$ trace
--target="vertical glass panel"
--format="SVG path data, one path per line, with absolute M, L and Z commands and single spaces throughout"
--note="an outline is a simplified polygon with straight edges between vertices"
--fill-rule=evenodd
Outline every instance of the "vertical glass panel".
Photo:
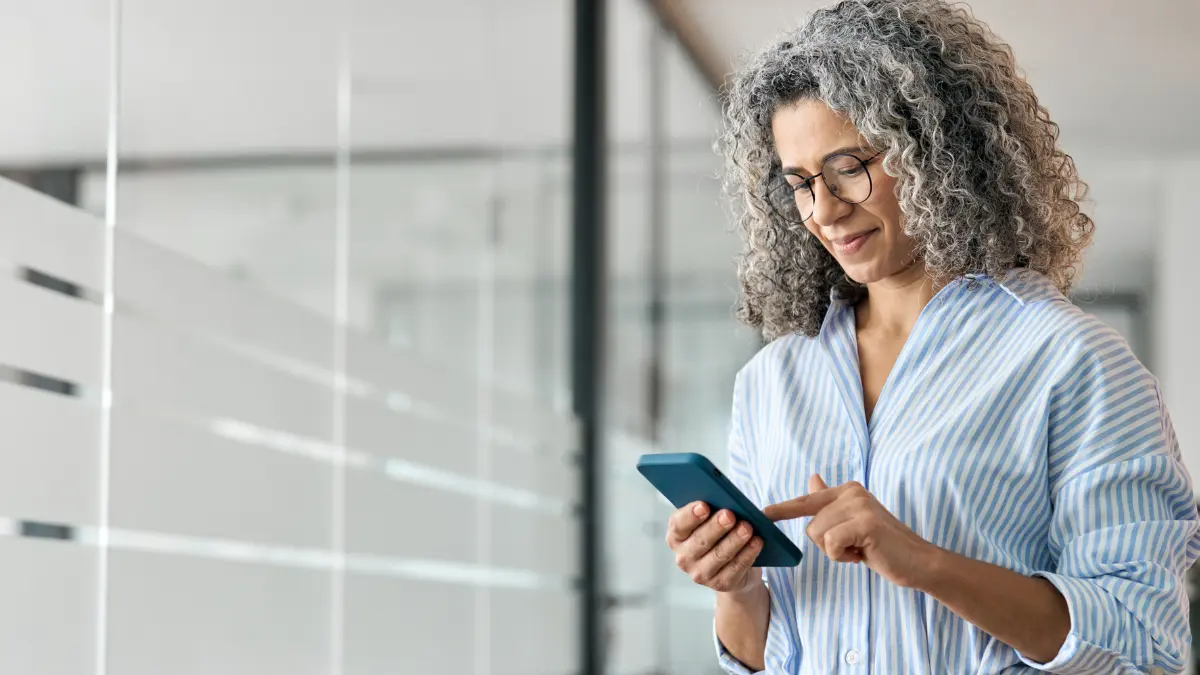
M 283 7 L 270 0 L 122 0 L 121 22 L 120 106 L 116 220 L 110 520 L 114 528 L 108 604 L 109 673 L 171 673 L 185 660 L 191 669 L 228 673 L 326 673 L 334 652 L 335 578 L 330 570 L 338 513 L 333 497 L 338 419 L 334 405 L 337 185 L 335 173 L 340 14 L 337 2 L 306 0 Z M 102 203 L 97 180 L 87 181 L 90 204 Z
M 3 272 L 0 276 L 0 301 L 7 316 L 0 356 L 6 375 L 0 383 L 0 420 L 7 442 L 0 458 L 0 558 L 3 562 L 0 601 L 7 608 L 0 622 L 0 672 L 32 672 L 60 675 L 94 672 L 102 607 L 98 603 L 99 558 L 96 549 L 83 543 L 102 519 L 99 467 L 102 316 L 97 300 L 103 277 L 102 218 L 70 208 L 80 202 L 79 181 L 85 167 L 103 169 L 108 138 L 110 27 L 109 3 L 84 0 L 0 3 L 0 83 L 5 93 L 5 110 L 0 128 L 0 201 Z
M 374 301 L 370 314 L 353 318 L 346 365 L 371 391 L 361 398 L 350 397 L 346 433 L 353 460 L 346 474 L 346 545 L 351 561 L 346 578 L 343 666 L 347 674 L 434 671 L 556 674 L 574 668 L 578 605 L 568 582 L 576 567 L 576 521 L 566 506 L 579 480 L 564 459 L 571 447 L 550 432 L 566 404 L 566 264 L 568 189 L 566 50 L 569 5 L 549 0 L 485 3 L 462 0 L 420 4 L 356 0 L 348 5 L 350 68 L 349 279 Z M 365 558 L 391 566 L 393 574 L 379 575 L 352 563 Z

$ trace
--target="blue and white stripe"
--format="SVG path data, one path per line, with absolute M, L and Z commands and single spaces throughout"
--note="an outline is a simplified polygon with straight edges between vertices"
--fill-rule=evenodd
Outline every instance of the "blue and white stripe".
M 1037 664 L 963 620 L 924 593 L 895 587 L 862 565 L 832 563 L 803 534 L 808 518 L 780 524 L 806 555 L 799 568 L 765 570 L 772 603 L 765 672 L 775 674 L 877 673 L 882 675 L 987 673 L 1126 673 L 1183 670 L 1190 639 L 1184 573 L 1200 552 L 1200 528 L 1191 485 L 1155 378 L 1137 361 L 1120 335 L 1067 301 L 1043 275 L 1021 270 L 1000 281 L 981 276 L 958 280 L 944 287 L 924 309 L 888 379 L 869 423 L 863 412 L 853 308 L 835 300 L 818 338 L 784 337 L 761 351 L 739 374 L 735 391 L 729 474 L 760 507 L 804 494 L 808 476 L 818 472 L 830 486 L 857 479 L 914 532 L 943 548 L 1051 581 L 1067 598 L 1072 620 L 1070 635 L 1056 659 Z M 717 646 L 723 667 L 732 674 L 750 672 Z

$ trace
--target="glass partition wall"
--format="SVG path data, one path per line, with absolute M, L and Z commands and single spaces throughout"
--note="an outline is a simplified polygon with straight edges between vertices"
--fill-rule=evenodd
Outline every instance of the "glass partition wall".
M 0 150 L 8 307 L 16 320 L 0 348 L 11 450 L 1 456 L 0 539 L 8 572 L 0 594 L 15 609 L 0 634 L 0 670 L 54 674 L 470 672 L 489 675 L 576 672 L 579 660 L 580 507 L 577 424 L 570 411 L 571 7 L 555 0 L 426 3 L 305 1 L 281 11 L 271 0 L 54 0 L 4 6 L 1 76 L 13 95 Z M 759 344 L 732 320 L 734 238 L 724 221 L 711 142 L 717 119 L 714 93 L 642 2 L 626 0 L 609 4 L 609 245 L 603 498 L 606 653 L 609 673 L 711 672 L 710 597 L 678 575 L 660 542 L 666 507 L 632 469 L 641 452 L 694 449 L 722 462 L 733 374 Z

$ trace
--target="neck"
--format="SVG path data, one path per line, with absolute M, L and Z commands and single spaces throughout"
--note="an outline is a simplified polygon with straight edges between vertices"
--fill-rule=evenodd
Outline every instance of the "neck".
M 926 275 L 922 265 L 913 265 L 899 274 L 868 284 L 866 295 L 856 308 L 859 330 L 879 331 L 890 335 L 907 336 L 922 311 L 936 293 L 932 281 Z

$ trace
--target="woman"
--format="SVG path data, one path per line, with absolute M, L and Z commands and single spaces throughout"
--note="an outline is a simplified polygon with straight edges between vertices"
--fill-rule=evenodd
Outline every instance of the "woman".
M 1197 557 L 1198 523 L 1191 485 L 1154 378 L 1138 363 L 1120 337 L 1065 299 L 1094 226 L 1077 205 L 1085 189 L 1070 158 L 1057 147 L 1057 129 L 1016 67 L 1008 47 L 966 11 L 935 0 L 849 0 L 820 11 L 753 60 L 735 79 L 728 94 L 725 139 L 730 184 L 740 196 L 742 319 L 774 340 L 738 374 L 728 473 L 806 553 L 799 568 L 752 569 L 761 541 L 743 524 L 698 502 L 673 514 L 666 535 L 682 570 L 718 593 L 715 628 L 721 662 L 730 673 L 1127 673 L 1183 670 L 1190 640 L 1183 573 Z

